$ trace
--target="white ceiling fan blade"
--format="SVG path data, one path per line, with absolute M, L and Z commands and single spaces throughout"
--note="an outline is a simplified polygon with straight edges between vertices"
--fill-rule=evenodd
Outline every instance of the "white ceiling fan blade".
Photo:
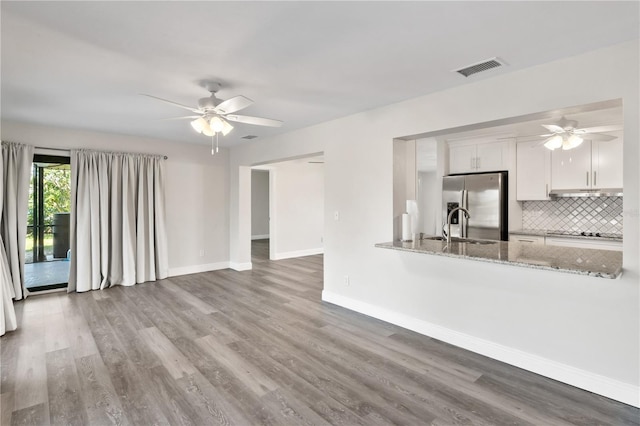
M 202 116 L 199 115 L 193 115 L 195 116 L 190 116 L 172 117 L 160 119 L 163 120 L 171 120 L 190 119 L 196 119 Z
M 140 94 L 140 95 L 148 97 L 176 106 L 196 113 L 200 113 L 201 111 L 195 108 L 185 105 L 168 100 L 151 95 L 147 94 Z
M 608 132 L 621 131 L 624 127 L 621 125 L 606 125 L 604 126 L 599 126 L 586 128 L 576 129 L 575 128 L 574 133 L 584 134 L 585 133 L 604 133 Z
M 250 99 L 243 96 L 236 96 L 222 102 L 214 108 L 214 112 L 221 114 L 227 114 L 235 112 L 245 108 L 249 106 L 255 102 Z
M 278 120 L 257 117 L 238 115 L 226 115 L 223 117 L 229 120 L 242 123 L 256 125 L 274 127 L 280 127 L 283 123 L 282 121 Z
M 609 141 L 613 140 L 617 138 L 616 136 L 602 134 L 596 133 L 587 133 L 585 134 L 581 134 L 580 137 L 587 140 L 602 141 Z
M 552 125 L 554 124 L 549 125 L 545 124 L 542 124 L 543 127 L 554 133 L 561 133 L 565 131 L 563 128 L 557 125 Z

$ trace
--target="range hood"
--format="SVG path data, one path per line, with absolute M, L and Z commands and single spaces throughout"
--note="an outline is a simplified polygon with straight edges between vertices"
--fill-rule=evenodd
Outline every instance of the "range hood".
M 552 190 L 549 193 L 549 197 L 553 199 L 556 198 L 584 197 L 604 197 L 623 196 L 623 188 L 602 188 L 600 189 L 574 189 Z

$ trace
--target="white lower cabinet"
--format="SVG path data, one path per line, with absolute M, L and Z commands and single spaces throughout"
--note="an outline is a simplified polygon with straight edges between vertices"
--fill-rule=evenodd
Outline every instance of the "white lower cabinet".
M 622 241 L 618 241 L 605 239 L 598 240 L 594 239 L 575 238 L 569 237 L 552 236 L 532 235 L 512 233 L 509 237 L 509 242 L 517 242 L 527 244 L 531 244 L 555 246 L 560 246 L 582 248 L 622 251 L 623 249 L 623 245 Z
M 545 236 L 535 236 L 523 234 L 510 234 L 509 241 L 513 241 L 523 243 L 528 243 L 532 244 L 545 245 Z
M 581 248 L 623 251 L 623 245 L 622 241 L 603 240 L 585 239 L 567 237 L 547 236 L 545 239 L 545 244 L 553 246 L 563 246 Z

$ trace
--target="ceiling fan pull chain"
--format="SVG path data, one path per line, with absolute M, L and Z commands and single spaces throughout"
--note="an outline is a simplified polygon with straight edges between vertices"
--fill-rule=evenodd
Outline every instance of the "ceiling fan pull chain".
M 219 152 L 218 137 L 219 133 L 216 133 L 216 147 L 215 152 L 217 153 Z
M 212 156 L 215 155 L 214 146 L 214 138 L 212 134 L 211 139 L 211 154 Z

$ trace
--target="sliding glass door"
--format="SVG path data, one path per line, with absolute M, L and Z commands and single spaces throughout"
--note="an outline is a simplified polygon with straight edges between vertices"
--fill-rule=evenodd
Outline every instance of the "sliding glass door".
M 69 250 L 70 188 L 70 157 L 42 155 L 35 154 L 32 169 L 32 176 L 30 189 L 26 248 L 25 277 L 25 286 L 30 292 L 66 287 L 68 281 L 70 252 Z

